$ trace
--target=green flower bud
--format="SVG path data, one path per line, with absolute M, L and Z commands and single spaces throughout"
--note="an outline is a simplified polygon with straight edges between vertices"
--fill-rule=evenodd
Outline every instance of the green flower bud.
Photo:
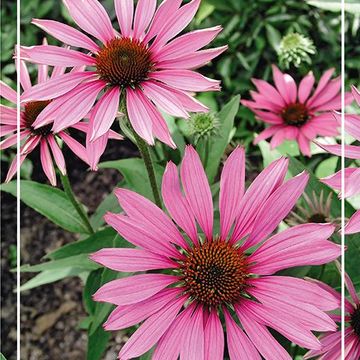
M 282 38 L 278 51 L 279 61 L 281 66 L 285 68 L 289 68 L 291 64 L 298 67 L 304 62 L 311 64 L 311 60 L 310 55 L 315 54 L 316 50 L 312 40 L 300 34 L 296 33 L 290 33 Z
M 194 140 L 195 144 L 202 138 L 206 138 L 217 134 L 220 123 L 215 113 L 196 113 L 191 116 L 187 123 L 188 127 L 187 132 L 189 135 L 194 136 Z

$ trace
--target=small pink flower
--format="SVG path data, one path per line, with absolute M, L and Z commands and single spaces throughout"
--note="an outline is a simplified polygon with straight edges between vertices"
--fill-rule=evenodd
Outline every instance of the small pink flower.
M 52 186 L 56 186 L 56 175 L 52 160 L 54 160 L 61 173 L 66 174 L 65 160 L 61 150 L 56 140 L 57 137 L 63 141 L 79 158 L 88 163 L 88 159 L 85 148 L 73 138 L 69 134 L 66 129 L 59 131 L 52 131 L 52 123 L 35 128 L 34 125 L 40 113 L 53 102 L 52 98 L 44 99 L 45 98 L 37 99 L 35 98 L 30 101 L 23 102 L 20 111 L 20 140 L 24 142 L 20 149 L 20 153 L 15 158 L 11 164 L 6 178 L 6 182 L 10 181 L 16 172 L 17 164 L 17 157 L 20 156 L 20 163 L 23 163 L 28 154 L 34 150 L 37 146 L 40 146 L 40 158 L 43 169 Z M 11 147 L 17 143 L 17 109 L 1 105 L 0 122 L 0 133 L 2 137 L 6 137 L 0 144 L 1 150 Z M 48 81 L 57 81 L 58 77 L 65 71 L 65 68 L 59 67 L 55 67 L 49 80 L 47 66 L 43 65 L 38 67 L 38 84 L 42 85 Z M 24 62 L 20 61 L 21 66 L 20 71 L 20 80 L 23 91 L 29 91 L 35 87 L 31 83 L 27 68 Z M 0 95 L 12 103 L 16 105 L 17 101 L 17 96 L 16 92 L 0 80 Z M 71 127 L 86 132 L 88 124 L 84 123 L 80 123 Z M 70 73 L 76 76 L 76 68 Z M 56 98 L 56 92 L 52 95 Z
M 345 190 L 343 194 L 341 192 L 342 188 L 341 184 L 342 172 L 341 170 L 334 174 L 320 180 L 336 190 L 340 191 L 340 196 L 347 198 L 360 194 L 360 189 L 359 185 L 360 181 L 360 168 L 356 167 L 349 167 L 344 169 Z M 360 116 L 353 114 L 345 114 L 344 123 L 346 132 L 360 142 Z M 351 234 L 360 232 L 360 209 L 350 219 L 345 228 L 345 234 Z M 345 157 L 349 159 L 360 159 L 360 146 L 352 145 L 344 145 L 345 151 Z M 342 156 L 342 147 L 340 144 L 330 145 L 322 144 L 317 142 L 318 145 L 325 150 L 330 153 L 338 156 Z M 352 95 L 360 107 L 360 92 L 354 87 L 352 87 Z M 338 126 L 341 127 L 341 114 L 334 112 L 334 117 L 337 121 Z
M 333 73 L 334 69 L 327 70 L 321 78 L 317 87 L 313 90 L 315 80 L 314 76 L 311 72 L 303 78 L 298 87 L 291 75 L 283 73 L 273 64 L 273 78 L 275 83 L 275 87 L 263 80 L 257 79 L 252 79 L 258 91 L 251 91 L 252 100 L 242 100 L 242 104 L 250 108 L 259 119 L 271 125 L 258 135 L 254 142 L 256 144 L 262 140 L 272 137 L 270 144 L 273 149 L 278 146 L 285 140 L 296 140 L 302 153 L 307 156 L 311 156 L 310 144 L 312 140 L 318 136 L 334 136 L 338 134 L 337 128 L 337 124 L 331 113 L 332 110 L 337 110 L 341 108 L 341 93 L 340 95 L 341 81 L 340 77 L 330 80 Z M 346 103 L 350 100 L 349 94 L 346 94 Z
M 308 281 L 288 276 L 275 275 L 278 271 L 297 266 L 326 264 L 340 256 L 340 247 L 327 240 L 334 231 L 334 226 L 327 224 L 303 224 L 272 235 L 281 221 L 287 216 L 304 190 L 309 177 L 305 172 L 285 182 L 288 165 L 287 159 L 282 158 L 269 165 L 245 192 L 245 154 L 242 148 L 236 148 L 225 162 L 221 177 L 219 201 L 220 223 L 219 228 L 214 223 L 214 210 L 211 190 L 198 154 L 188 145 L 180 170 L 181 187 L 176 166 L 170 161 L 163 176 L 162 189 L 163 201 L 172 219 L 150 201 L 127 189 L 117 189 L 115 193 L 125 214 L 108 213 L 105 217 L 107 223 L 137 248 L 123 248 L 103 249 L 90 256 L 93 260 L 115 271 L 128 272 L 149 272 L 123 278 L 105 284 L 93 295 L 96 301 L 107 302 L 118 305 L 104 324 L 105 330 L 118 330 L 142 323 L 121 350 L 119 358 L 123 360 L 138 357 L 156 345 L 152 360 L 181 359 L 222 360 L 226 341 L 231 360 L 242 358 L 254 360 L 267 359 L 292 359 L 268 330 L 272 328 L 300 346 L 310 349 L 320 350 L 321 344 L 311 331 L 336 331 L 336 325 L 325 312 L 339 307 L 338 299 L 319 286 Z M 223 313 L 227 336 L 225 340 L 221 315 Z
M 86 35 L 71 27 L 55 21 L 34 19 L 33 23 L 68 45 L 85 49 L 91 53 L 87 53 L 54 46 L 44 48 L 43 46 L 22 47 L 21 58 L 41 64 L 68 66 L 88 66 L 92 69 L 84 71 L 81 76 L 64 75 L 57 80 L 33 90 L 45 97 L 54 92 L 65 96 L 51 104 L 48 112 L 41 114 L 36 123 L 35 128 L 54 120 L 54 129 L 58 131 L 79 121 L 92 107 L 100 93 L 100 98 L 91 114 L 89 132 L 90 141 L 94 141 L 102 137 L 112 125 L 122 101 L 126 104 L 129 119 L 134 130 L 149 144 L 154 145 L 154 136 L 171 147 L 176 148 L 166 123 L 158 108 L 173 116 L 188 118 L 190 112 L 205 112 L 209 110 L 193 97 L 195 92 L 204 91 L 216 91 L 220 89 L 219 81 L 207 78 L 194 71 L 222 53 L 227 47 L 200 50 L 214 39 L 221 30 L 220 26 L 195 31 L 176 37 L 190 23 L 198 9 L 201 0 L 194 0 L 181 7 L 182 0 L 166 0 L 156 9 L 157 0 L 139 0 L 134 12 L 134 0 L 114 0 L 120 32 L 115 31 L 104 8 L 98 0 L 64 0 L 65 5 L 77 25 L 83 30 L 98 40 L 101 44 L 96 43 Z M 25 92 L 25 99 L 31 99 L 33 91 Z
M 346 323 L 345 334 L 345 360 L 358 360 L 360 357 L 360 301 L 353 284 L 349 276 L 345 273 L 345 283 L 351 298 L 351 299 L 345 298 L 345 319 Z M 341 339 L 342 335 L 340 329 L 339 331 L 327 333 L 320 338 L 322 346 L 321 350 L 312 350 L 305 355 L 304 359 L 308 359 L 318 357 L 318 359 L 331 360 L 337 360 L 341 359 Z M 341 294 L 324 284 L 318 283 L 322 288 L 338 298 L 339 302 L 341 301 Z M 337 322 L 341 323 L 341 316 L 333 314 L 330 316 Z

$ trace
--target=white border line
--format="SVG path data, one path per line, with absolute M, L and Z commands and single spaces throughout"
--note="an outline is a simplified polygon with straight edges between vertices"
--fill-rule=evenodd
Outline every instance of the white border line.
M 17 284 L 16 288 L 17 306 L 16 312 L 17 324 L 17 360 L 20 360 L 21 348 L 21 341 L 20 337 L 21 331 L 20 324 L 21 326 L 20 309 L 20 259 L 21 248 L 20 243 L 20 155 L 20 89 L 20 55 L 20 0 L 17 0 L 16 6 L 17 8 L 17 25 L 16 23 L 17 31 L 16 49 L 17 77 L 17 178 L 17 196 L 16 200 L 17 212 L 17 230 L 16 228 L 17 236 Z
M 343 195 L 345 192 L 345 141 L 345 126 L 344 122 L 345 118 L 345 0 L 341 0 L 341 86 L 341 156 L 341 191 Z M 345 360 L 345 338 L 344 340 L 345 332 L 345 235 L 344 231 L 345 223 L 345 200 L 342 196 L 341 203 L 341 273 L 341 359 Z

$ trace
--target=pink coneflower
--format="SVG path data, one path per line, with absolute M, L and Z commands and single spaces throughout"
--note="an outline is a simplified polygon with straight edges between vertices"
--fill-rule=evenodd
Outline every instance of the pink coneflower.
M 192 97 L 195 92 L 220 90 L 219 82 L 205 77 L 194 71 L 223 52 L 227 46 L 211 49 L 199 50 L 212 41 L 221 30 L 221 26 L 194 31 L 180 36 L 173 40 L 192 20 L 200 4 L 200 0 L 194 0 L 181 7 L 182 0 L 164 0 L 156 11 L 156 0 L 139 0 L 134 12 L 134 0 L 114 0 L 116 13 L 120 28 L 120 33 L 114 30 L 109 17 L 101 4 L 96 0 L 64 0 L 65 5 L 77 25 L 86 32 L 99 40 L 101 44 L 96 43 L 86 35 L 71 27 L 55 21 L 36 19 L 32 22 L 66 44 L 90 51 L 88 54 L 55 46 L 46 47 L 38 46 L 22 48 L 21 58 L 37 63 L 50 65 L 73 66 L 84 65 L 91 68 L 75 78 L 67 73 L 55 81 L 38 87 L 34 90 L 46 97 L 55 91 L 64 96 L 52 104 L 38 118 L 35 127 L 54 121 L 53 130 L 58 131 L 79 121 L 91 108 L 100 93 L 100 97 L 90 118 L 89 136 L 91 141 L 98 139 L 110 128 L 118 111 L 120 103 L 124 103 L 132 126 L 139 136 L 150 144 L 154 145 L 154 136 L 171 147 L 176 147 L 171 137 L 167 124 L 158 109 L 174 116 L 188 118 L 190 112 L 204 112 L 208 109 Z M 30 90 L 24 95 L 27 100 L 33 98 Z
M 300 346 L 312 349 L 320 349 L 321 345 L 311 331 L 336 331 L 335 323 L 323 312 L 339 306 L 337 299 L 313 283 L 297 278 L 273 275 L 278 271 L 295 266 L 324 264 L 337 258 L 341 252 L 339 246 L 327 240 L 334 230 L 333 225 L 311 223 L 294 227 L 272 236 L 273 232 L 294 206 L 306 186 L 308 175 L 303 173 L 285 182 L 288 162 L 284 157 L 272 163 L 259 175 L 245 193 L 245 157 L 243 148 L 236 148 L 227 159 L 221 175 L 219 204 L 220 216 L 220 233 L 214 232 L 212 197 L 209 184 L 198 154 L 188 145 L 180 170 L 183 194 L 178 176 L 177 168 L 172 162 L 168 163 L 162 182 L 162 192 L 164 203 L 172 219 L 150 201 L 127 189 L 116 189 L 116 195 L 125 214 L 107 214 L 104 219 L 122 236 L 138 248 L 130 249 L 103 249 L 90 256 L 93 260 L 115 271 L 130 272 L 153 271 L 112 281 L 101 287 L 94 296 L 94 300 L 112 303 L 118 305 L 104 324 L 105 330 L 118 330 L 143 322 L 120 351 L 119 358 L 123 360 L 137 357 L 156 346 L 152 359 L 186 359 L 223 360 L 225 338 L 221 318 L 223 313 L 227 337 L 227 347 L 231 359 L 280 359 L 292 359 L 274 338 L 268 328 L 272 328 Z M 197 223 L 201 229 L 203 234 L 198 233 Z M 175 223 L 185 232 L 180 232 Z
M 360 189 L 359 185 L 360 179 L 360 168 L 356 167 L 349 167 L 344 169 L 344 173 L 345 189 L 344 193 L 340 193 L 340 196 L 347 198 L 360 194 Z M 360 116 L 353 114 L 345 114 L 344 123 L 346 132 L 360 142 Z M 346 235 L 360 232 L 360 211 L 357 211 L 351 218 L 347 224 L 345 230 Z M 336 190 L 341 191 L 342 189 L 341 182 L 342 172 L 341 170 L 336 173 L 320 180 Z M 345 149 L 345 158 L 356 160 L 360 159 L 360 146 L 352 145 L 344 145 Z M 342 156 L 342 147 L 340 144 L 328 145 L 316 142 L 318 145 L 325 150 L 330 153 L 338 156 Z M 352 87 L 352 95 L 360 107 L 360 92 L 354 87 Z M 333 113 L 334 117 L 337 121 L 337 126 L 341 127 L 341 115 L 338 113 Z
M 84 146 L 70 136 L 66 129 L 56 132 L 52 130 L 52 123 L 48 124 L 41 127 L 35 128 L 34 125 L 40 113 L 55 100 L 49 99 L 45 99 L 27 101 L 22 104 L 20 116 L 20 139 L 23 143 L 20 150 L 20 163 L 23 163 L 28 154 L 34 150 L 37 146 L 40 146 L 40 158 L 43 169 L 47 177 L 52 185 L 56 186 L 56 176 L 53 164 L 53 159 L 62 174 L 65 175 L 66 171 L 65 161 L 61 149 L 57 143 L 56 138 L 62 139 L 67 146 L 81 159 L 85 162 L 91 164 L 91 158 L 98 159 L 104 150 L 95 143 L 92 147 L 92 156 L 89 160 Z M 0 133 L 2 137 L 6 137 L 0 144 L 1 150 L 11 147 L 17 143 L 17 110 L 0 104 L 1 108 L 0 117 Z M 38 67 L 38 84 L 42 85 L 48 81 L 56 81 L 66 69 L 62 67 L 55 67 L 49 80 L 47 66 L 42 65 Z M 21 60 L 20 78 L 21 86 L 24 91 L 28 91 L 33 88 L 25 63 Z M 17 99 L 16 92 L 0 80 L 0 95 L 12 103 L 16 105 Z M 6 182 L 10 181 L 16 172 L 17 162 L 17 156 L 11 164 L 6 178 Z M 88 129 L 88 123 L 79 123 L 71 127 L 86 133 Z M 109 133 L 110 138 L 120 138 L 116 133 Z M 77 75 L 77 69 L 73 69 L 71 73 L 75 76 Z M 56 93 L 52 94 L 55 98 Z
M 273 149 L 278 146 L 285 140 L 296 140 L 302 153 L 307 156 L 311 156 L 310 144 L 312 140 L 318 136 L 334 136 L 338 134 L 336 122 L 333 117 L 331 111 L 341 109 L 341 96 L 340 92 L 341 84 L 341 78 L 337 78 L 330 80 L 333 73 L 334 69 L 327 70 L 321 78 L 317 87 L 313 90 L 315 79 L 312 72 L 303 78 L 298 87 L 291 75 L 283 73 L 273 64 L 273 78 L 275 83 L 275 87 L 263 80 L 257 79 L 252 79 L 258 91 L 251 91 L 252 100 L 242 100 L 242 104 L 250 108 L 259 119 L 271 125 L 258 135 L 254 142 L 256 144 L 262 140 L 272 137 L 270 144 Z M 346 93 L 346 102 L 352 99 Z
M 344 360 L 358 360 L 360 357 L 360 301 L 353 284 L 349 276 L 345 273 L 345 283 L 351 298 L 351 299 L 345 298 L 345 320 L 346 324 L 345 333 L 345 355 Z M 321 337 L 320 339 L 322 346 L 321 350 L 311 350 L 303 359 L 308 359 L 316 357 L 320 360 L 341 360 L 341 339 L 342 335 L 340 330 L 336 332 L 330 332 Z M 319 284 L 325 290 L 337 297 L 340 302 L 341 299 L 341 295 L 325 284 Z M 340 323 L 341 319 L 340 315 L 331 315 L 334 320 Z

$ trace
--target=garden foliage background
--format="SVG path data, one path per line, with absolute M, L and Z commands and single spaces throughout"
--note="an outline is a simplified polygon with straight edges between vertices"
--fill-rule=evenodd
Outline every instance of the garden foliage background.
M 237 144 L 243 144 L 247 150 L 247 175 L 249 181 L 267 164 L 280 155 L 292 155 L 290 170 L 294 176 L 305 168 L 314 174 L 307 189 L 309 196 L 314 190 L 318 196 L 322 190 L 327 194 L 332 190 L 318 182 L 317 177 L 327 176 L 340 168 L 340 160 L 328 154 L 319 152 L 309 159 L 300 156 L 296 146 L 287 142 L 275 151 L 270 151 L 265 141 L 258 146 L 251 145 L 255 135 L 263 129 L 263 125 L 255 119 L 252 112 L 239 104 L 238 94 L 243 98 L 249 98 L 249 90 L 253 88 L 250 78 L 271 79 L 271 64 L 278 64 L 277 50 L 282 37 L 291 32 L 298 32 L 312 39 L 316 48 L 316 54 L 311 56 L 312 64 L 302 64 L 299 69 L 292 67 L 288 70 L 298 80 L 311 69 L 317 78 L 328 68 L 335 67 L 338 75 L 340 70 L 340 12 L 326 10 L 336 2 L 318 2 L 324 9 L 313 6 L 305 1 L 291 0 L 203 0 L 201 8 L 190 28 L 195 29 L 221 25 L 225 28 L 215 41 L 214 46 L 229 45 L 229 50 L 200 72 L 207 76 L 222 80 L 222 92 L 200 95 L 201 99 L 217 113 L 222 126 L 220 133 L 214 134 L 211 144 L 212 157 L 206 165 L 209 178 L 214 180 L 213 191 L 217 192 L 217 173 L 224 151 L 229 151 Z M 43 310 L 30 300 L 60 289 L 70 293 L 75 293 L 78 300 L 81 283 L 85 283 L 83 304 L 77 302 L 75 312 L 77 317 L 83 316 L 79 326 L 72 330 L 70 340 L 66 336 L 53 346 L 62 348 L 62 359 L 78 359 L 67 352 L 70 347 L 88 347 L 87 360 L 105 359 L 106 354 L 114 354 L 115 346 L 110 334 L 103 331 L 101 325 L 111 309 L 109 305 L 95 304 L 90 296 L 99 285 L 111 279 L 116 275 L 108 270 L 103 270 L 87 259 L 88 253 L 97 250 L 84 245 L 91 243 L 98 247 L 105 247 L 115 243 L 124 246 L 126 242 L 109 229 L 102 230 L 94 239 L 83 234 L 80 242 L 70 244 L 58 250 L 50 252 L 58 243 L 63 244 L 74 239 L 67 236 L 67 231 L 77 232 L 77 227 L 66 226 L 67 217 L 73 214 L 63 212 L 64 219 L 55 221 L 60 227 L 50 231 L 41 231 L 27 220 L 23 221 L 22 232 L 32 239 L 30 255 L 23 259 L 23 309 L 25 314 L 29 314 L 25 307 L 32 306 L 32 315 L 26 315 L 24 333 L 29 332 L 32 324 L 44 315 Z M 91 176 L 93 183 L 87 181 L 82 188 L 76 162 L 72 162 L 69 169 L 75 189 L 93 214 L 91 219 L 93 226 L 101 228 L 103 211 L 116 209 L 114 197 L 110 193 L 117 183 L 143 194 L 150 194 L 149 187 L 141 160 L 131 158 L 137 155 L 135 149 L 129 140 L 120 144 L 111 145 L 104 156 L 105 160 L 124 158 L 129 159 L 103 162 L 99 173 Z M 49 18 L 73 24 L 59 0 L 21 0 L 21 44 L 26 45 L 41 44 L 43 32 L 29 23 L 32 18 Z M 12 58 L 14 45 L 16 41 L 16 1 L 3 1 L 1 9 L 2 22 L 1 45 L 2 79 L 15 89 L 16 82 L 15 68 Z M 359 86 L 360 52 L 359 34 L 360 15 L 355 6 L 346 15 L 346 86 Z M 15 298 L 10 289 L 15 286 L 14 277 L 8 270 L 14 266 L 15 232 L 8 227 L 2 227 L 2 270 L 5 281 L 2 302 L 14 304 Z M 157 175 L 161 178 L 166 155 L 178 163 L 185 143 L 193 140 L 188 134 L 185 122 L 168 119 L 175 133 L 175 138 L 180 151 L 170 151 L 158 144 L 155 151 L 158 162 Z M 46 352 L 36 355 L 56 330 L 49 326 L 48 332 L 30 337 L 23 333 L 24 344 L 29 359 L 56 359 L 56 350 L 48 345 Z M 292 270 L 293 275 L 319 278 L 338 289 L 340 279 L 334 264 L 322 267 L 306 268 Z M 1 333 L 5 356 L 9 359 L 14 359 L 14 314 L 9 310 Z M 348 239 L 347 263 L 346 267 L 356 286 L 360 286 L 360 275 L 358 271 L 359 245 L 355 245 L 354 236 Z M 24 182 L 22 189 L 23 200 L 22 215 L 30 216 L 26 206 L 34 207 L 34 203 L 46 193 L 43 187 Z M 35 152 L 27 161 L 21 173 L 23 179 L 35 179 L 44 183 L 45 179 L 36 173 L 40 171 L 38 156 Z M 7 203 L 14 205 L 14 200 L 7 194 L 15 192 L 14 185 L 3 188 L 2 198 L 3 220 L 9 221 L 9 226 L 15 226 L 14 212 L 8 211 Z M 50 191 L 48 203 L 43 202 L 38 211 L 53 220 L 59 215 L 50 209 L 52 196 L 62 201 L 65 210 L 67 204 L 61 192 Z M 1 153 L 2 181 L 7 170 L 9 160 L 14 157 L 14 150 Z M 284 346 L 290 349 L 295 358 L 304 354 L 281 337 Z M 340 203 L 334 195 L 332 217 L 340 216 Z M 115 18 L 113 0 L 102 1 L 111 16 Z M 31 255 L 32 250 L 35 258 L 42 256 L 51 261 L 37 265 Z M 75 342 L 76 333 L 82 340 L 86 331 L 89 335 L 89 342 Z M 356 198 L 352 203 L 347 205 L 347 214 L 352 214 L 352 206 L 359 206 Z M 89 199 L 94 181 L 99 196 Z M 67 284 L 44 285 L 62 279 Z M 68 312 L 62 321 L 66 324 L 72 312 Z M 200 154 L 204 144 L 200 142 L 196 145 Z M 107 178 L 103 187 L 104 180 L 93 180 L 95 176 Z M 71 281 L 68 276 L 77 276 L 81 280 Z M 59 304 L 47 309 L 55 313 Z M 128 333 L 121 333 L 121 342 L 127 337 Z M 48 38 L 50 44 L 55 44 L 54 39 Z

